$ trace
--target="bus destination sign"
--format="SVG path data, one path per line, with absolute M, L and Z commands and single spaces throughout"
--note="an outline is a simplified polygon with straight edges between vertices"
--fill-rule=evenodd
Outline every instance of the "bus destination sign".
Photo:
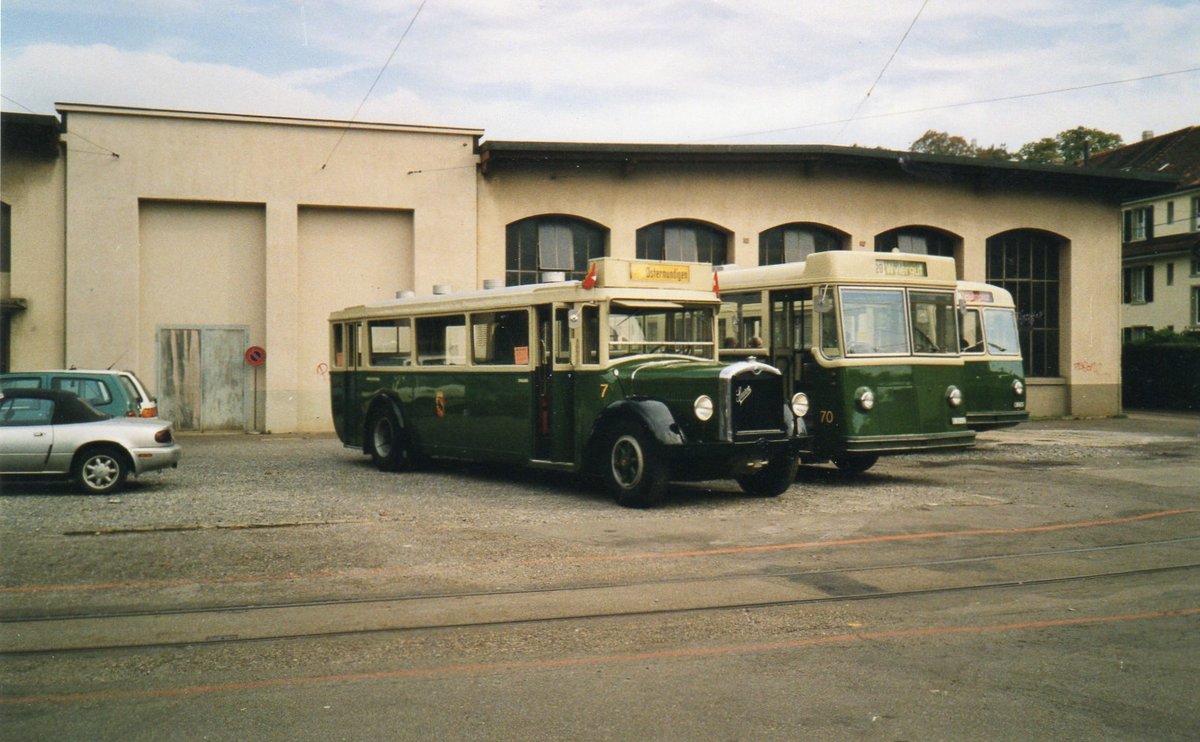
M 633 281 L 688 284 L 691 280 L 690 266 L 686 264 L 654 263 L 631 263 L 630 276 Z
M 876 275 L 911 277 L 924 277 L 928 276 L 926 264 L 921 262 L 887 259 L 876 259 Z

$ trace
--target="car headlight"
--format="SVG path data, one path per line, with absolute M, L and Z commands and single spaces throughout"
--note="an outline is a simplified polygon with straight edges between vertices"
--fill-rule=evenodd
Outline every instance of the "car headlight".
M 1019 397 L 1024 395 L 1025 390 L 1025 386 L 1021 380 L 1018 379 L 1013 381 L 1012 387 L 1014 395 Z
M 860 409 L 864 411 L 871 411 L 875 405 L 875 396 L 872 390 L 867 387 L 859 387 L 855 393 L 855 400 Z
M 802 392 L 797 392 L 791 399 L 791 410 L 796 417 L 804 417 L 807 413 L 809 409 L 809 401 L 806 394 Z
M 712 418 L 714 411 L 714 405 L 712 399 L 706 395 L 702 395 L 693 402 L 693 408 L 695 416 L 701 421 L 707 421 Z
M 953 385 L 947 388 L 946 397 L 949 405 L 956 408 L 961 406 L 963 402 L 963 395 L 960 389 Z

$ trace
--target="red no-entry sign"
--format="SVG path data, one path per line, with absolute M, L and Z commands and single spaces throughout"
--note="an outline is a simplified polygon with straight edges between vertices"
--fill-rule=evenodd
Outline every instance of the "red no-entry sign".
M 245 352 L 245 360 L 248 365 L 253 366 L 260 366 L 265 362 L 266 356 L 266 351 L 262 347 L 256 346 L 252 346 Z

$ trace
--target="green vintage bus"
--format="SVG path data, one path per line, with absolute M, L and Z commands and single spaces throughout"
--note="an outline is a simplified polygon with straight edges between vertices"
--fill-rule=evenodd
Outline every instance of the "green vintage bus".
M 959 350 L 955 268 L 951 258 L 895 253 L 830 251 L 811 254 L 806 261 L 718 272 L 723 307 L 720 312 L 721 358 L 730 361 L 760 356 L 784 372 L 785 394 L 805 393 L 810 404 L 806 423 L 812 440 L 804 460 L 831 461 L 842 470 L 859 473 L 873 466 L 881 455 L 966 448 L 974 444 L 974 433 L 967 425 L 962 384 L 964 366 Z
M 1023 364 L 1014 302 L 1010 293 L 1003 288 L 985 283 L 960 281 L 958 285 L 959 306 L 961 310 L 962 340 L 961 349 L 965 367 L 963 390 L 966 402 L 968 426 L 977 431 L 1013 426 L 1028 420 Z
M 662 498 L 667 481 L 733 477 L 748 494 L 777 496 L 791 486 L 804 437 L 803 411 L 784 396 L 782 373 L 757 359 L 719 363 L 714 338 L 719 301 L 714 294 L 712 265 L 609 259 L 594 260 L 586 279 L 489 289 L 454 295 L 400 299 L 383 305 L 353 307 L 331 314 L 331 399 L 336 432 L 346 446 L 363 450 L 380 470 L 399 471 L 426 457 L 495 462 L 598 475 L 621 505 L 646 508 Z

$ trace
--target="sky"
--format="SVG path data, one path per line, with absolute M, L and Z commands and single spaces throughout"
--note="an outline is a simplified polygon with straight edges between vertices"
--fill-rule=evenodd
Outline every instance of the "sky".
M 1019 146 L 1081 125 L 1119 134 L 1127 143 L 1200 123 L 1200 49 L 1195 33 L 1199 0 L 386 0 L 3 0 L 0 10 L 0 92 L 3 110 L 52 114 L 57 102 L 474 128 L 491 140 L 708 144 L 823 144 L 906 149 L 927 130 L 945 131 L 984 146 Z

